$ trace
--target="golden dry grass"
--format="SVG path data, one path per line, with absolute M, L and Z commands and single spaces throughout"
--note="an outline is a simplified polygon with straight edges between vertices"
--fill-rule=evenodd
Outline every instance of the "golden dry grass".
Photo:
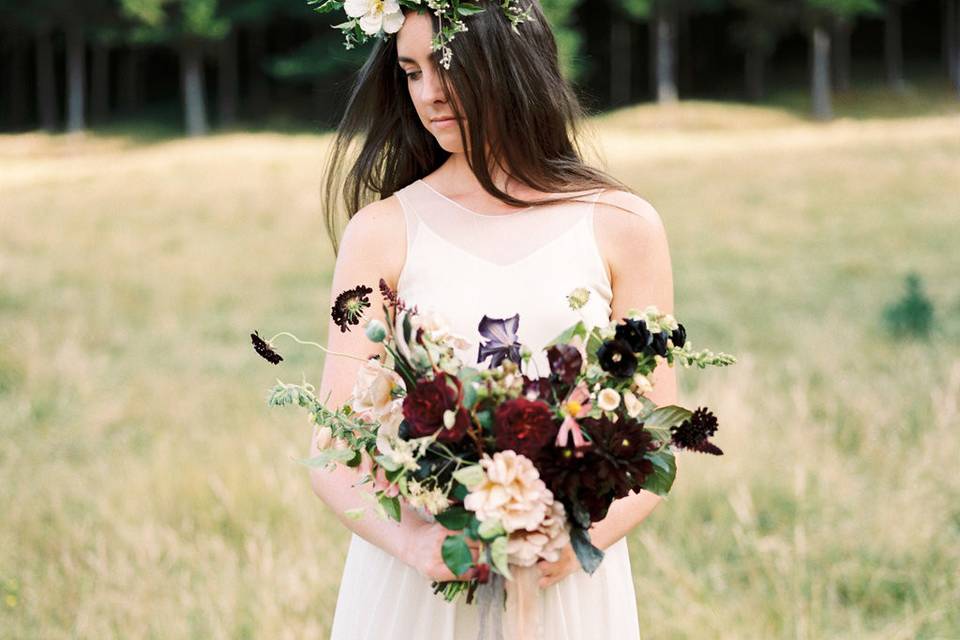
M 320 379 L 321 363 L 310 352 L 292 353 L 279 371 L 255 357 L 246 338 L 251 329 L 323 338 L 332 259 L 318 212 L 317 175 L 328 139 L 312 135 L 234 134 L 205 139 L 138 143 L 122 138 L 0 137 L 0 499 L 0 638 L 299 638 L 324 636 L 329 626 L 348 535 L 311 493 L 304 469 L 290 459 L 304 455 L 310 432 L 301 415 L 265 407 L 264 396 L 275 377 Z M 708 404 L 720 415 L 723 458 L 686 455 L 674 494 L 630 536 L 643 638 L 958 638 L 960 628 L 960 288 L 955 247 L 960 239 L 960 117 L 953 115 L 812 125 L 779 112 L 691 103 L 669 114 L 653 107 L 632 108 L 594 122 L 609 169 L 655 205 L 667 225 L 675 271 L 676 309 L 695 343 L 740 356 L 732 369 L 681 372 L 683 405 Z M 937 333 L 929 343 L 896 343 L 882 334 L 881 308 L 900 294 L 904 273 L 918 270 L 937 306 Z

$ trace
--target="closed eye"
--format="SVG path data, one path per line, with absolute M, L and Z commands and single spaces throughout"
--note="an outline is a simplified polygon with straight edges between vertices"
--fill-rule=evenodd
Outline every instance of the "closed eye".
M 416 71 L 405 74 L 406 78 L 411 79 L 415 76 L 418 76 L 422 73 L 419 71 Z

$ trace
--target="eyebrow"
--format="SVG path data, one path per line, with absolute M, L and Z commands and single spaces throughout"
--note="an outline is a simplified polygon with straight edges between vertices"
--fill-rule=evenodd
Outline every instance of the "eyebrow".
M 417 64 L 417 61 L 412 58 L 411 58 L 404 56 L 399 56 L 398 58 L 398 62 L 407 62 Z

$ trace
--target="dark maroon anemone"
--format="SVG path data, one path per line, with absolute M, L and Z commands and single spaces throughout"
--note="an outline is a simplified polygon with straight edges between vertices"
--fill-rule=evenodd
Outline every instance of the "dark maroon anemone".
M 717 431 L 718 419 L 705 407 L 695 409 L 691 416 L 679 425 L 670 428 L 672 443 L 679 448 L 715 455 L 723 455 L 722 449 L 707 440 Z

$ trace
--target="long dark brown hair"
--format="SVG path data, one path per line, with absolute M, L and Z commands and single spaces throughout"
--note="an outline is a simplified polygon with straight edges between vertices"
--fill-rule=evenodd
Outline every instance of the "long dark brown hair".
M 481 0 L 484 11 L 464 18 L 469 30 L 457 33 L 449 45 L 453 53 L 449 71 L 439 64 L 439 50 L 431 54 L 446 96 L 457 95 L 462 111 L 453 99 L 448 101 L 454 115 L 467 121 L 469 140 L 461 126 L 461 137 L 468 164 L 485 190 L 506 204 L 519 207 L 546 202 L 577 200 L 574 196 L 531 201 L 518 199 L 496 188 L 490 170 L 498 165 L 514 179 L 541 193 L 559 194 L 609 188 L 634 191 L 605 172 L 584 163 L 578 138 L 587 116 L 571 86 L 561 75 L 555 38 L 537 0 L 533 0 L 531 12 L 536 21 L 519 23 L 516 34 L 496 1 Z M 387 196 L 436 170 L 450 156 L 423 125 L 408 94 L 405 74 L 398 63 L 395 37 L 377 39 L 369 56 L 357 75 L 325 166 L 322 187 L 324 219 L 335 254 L 338 250 L 339 212 L 347 211 L 347 219 L 368 203 Z M 438 30 L 437 19 L 431 10 L 434 34 Z M 404 8 L 405 16 L 415 10 Z

